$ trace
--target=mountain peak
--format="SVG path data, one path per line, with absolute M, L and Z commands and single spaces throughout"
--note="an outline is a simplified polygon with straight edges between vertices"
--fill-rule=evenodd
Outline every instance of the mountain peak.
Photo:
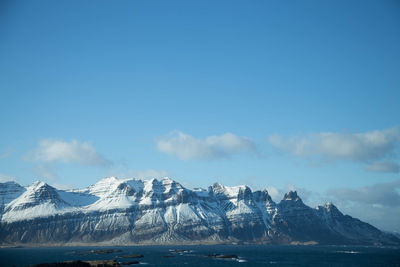
M 17 183 L 13 181 L 6 181 L 8 182 L 0 183 L 0 208 L 1 210 L 1 205 L 3 205 L 7 204 L 21 195 L 26 189 Z
M 164 181 L 169 182 L 175 182 L 175 181 L 168 177 L 164 177 L 160 180 Z
M 109 177 L 107 177 L 103 178 L 96 183 L 90 186 L 86 189 L 89 193 L 94 195 L 100 197 L 107 195 L 112 191 L 114 191 L 123 181 L 113 176 Z
M 57 195 L 57 190 L 53 187 L 42 181 L 36 181 L 30 186 L 28 188 L 27 194 L 29 194 L 33 196 L 38 199 L 51 199 Z
M 119 179 L 118 178 L 114 176 L 109 176 L 111 177 L 105 177 L 98 181 L 96 184 L 101 183 L 113 183 L 118 182 L 121 180 Z
M 292 190 L 290 191 L 284 195 L 283 201 L 284 200 L 292 200 L 296 201 L 300 200 L 301 202 L 301 200 L 298 196 L 297 191 L 292 191 Z
M 269 194 L 267 189 L 262 189 L 264 190 L 258 191 L 253 192 L 253 194 L 255 197 L 256 201 L 260 202 L 261 201 L 266 202 L 270 202 L 272 203 L 273 201 L 270 195 Z
M 63 200 L 59 197 L 58 190 L 44 182 L 40 181 L 36 181 L 25 190 L 20 196 L 9 203 L 6 208 L 6 212 L 9 211 L 16 211 L 19 215 L 15 217 L 22 216 L 32 217 L 46 214 L 51 214 L 60 209 L 69 205 Z
M 223 188 L 224 186 L 218 182 L 216 182 L 212 184 L 212 188 Z
M 325 204 L 324 207 L 328 212 L 340 212 L 336 206 L 331 202 L 329 202 Z
M 33 182 L 30 187 L 34 188 L 38 188 L 44 186 L 45 186 L 48 184 L 42 181 L 36 180 L 38 181 Z
M 12 180 L 7 180 L 3 182 L 0 182 L 0 184 L 7 185 L 20 185 L 18 183 Z
M 14 181 L 7 181 L 5 182 L 0 182 L 0 192 L 1 190 L 1 189 L 14 188 L 23 188 L 22 186 Z

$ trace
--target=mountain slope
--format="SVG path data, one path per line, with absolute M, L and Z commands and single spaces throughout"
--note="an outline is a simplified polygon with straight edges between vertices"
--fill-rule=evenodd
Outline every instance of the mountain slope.
M 179 244 L 202 243 L 263 243 L 286 244 L 302 242 L 310 242 L 324 244 L 378 244 L 399 245 L 400 241 L 397 237 L 383 232 L 368 224 L 343 214 L 331 203 L 313 209 L 305 205 L 295 191 L 288 192 L 280 203 L 275 203 L 266 190 L 252 192 L 248 186 L 229 187 L 216 183 L 206 189 L 188 189 L 170 178 L 145 180 L 130 179 L 122 180 L 111 177 L 102 179 L 97 183 L 84 189 L 64 191 L 56 189 L 42 182 L 37 182 L 25 188 L 14 183 L 0 183 L 0 195 L 2 202 L 0 228 L 0 241 L 1 245 L 12 244 L 87 244 L 91 243 L 102 244 Z

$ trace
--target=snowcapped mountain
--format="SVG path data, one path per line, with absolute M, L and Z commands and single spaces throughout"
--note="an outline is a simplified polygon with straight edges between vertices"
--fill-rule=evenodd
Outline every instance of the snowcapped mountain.
M 0 183 L 0 245 L 19 244 L 120 244 L 191 244 L 200 243 L 205 244 L 228 243 L 265 243 L 286 244 L 307 242 L 325 244 L 379 244 L 400 245 L 400 239 L 359 220 L 343 214 L 331 203 L 313 209 L 305 205 L 295 191 L 288 192 L 280 203 L 275 203 L 266 190 L 253 192 L 248 186 L 229 187 L 216 183 L 206 189 L 187 189 L 177 182 L 168 178 L 147 180 L 129 179 L 122 180 L 114 177 L 101 179 L 95 184 L 83 189 L 69 190 L 59 190 L 43 182 L 36 182 L 29 186 L 23 187 L 13 182 Z
M 56 189 L 50 186 L 43 182 L 34 182 L 31 186 L 27 187 L 23 193 L 19 196 L 7 204 L 4 208 L 2 216 L 2 221 L 17 221 L 32 218 L 39 216 L 49 216 L 53 214 L 59 213 L 66 209 L 72 207 L 61 198 Z

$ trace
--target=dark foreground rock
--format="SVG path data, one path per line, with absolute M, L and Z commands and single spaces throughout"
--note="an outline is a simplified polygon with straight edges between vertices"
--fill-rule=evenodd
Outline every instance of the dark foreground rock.
M 129 261 L 127 262 L 122 262 L 119 264 L 124 265 L 133 265 L 141 263 L 138 261 Z
M 98 254 L 109 254 L 114 253 L 121 252 L 121 250 L 115 249 L 103 249 L 101 250 L 94 250 L 93 253 Z
M 220 254 L 209 254 L 211 255 L 207 255 L 207 257 L 214 258 L 229 259 L 237 259 L 238 257 L 237 255 L 233 254 L 226 254 L 228 255 Z
M 119 257 L 126 258 L 141 258 L 145 257 L 141 254 L 129 254 L 127 255 L 123 255 Z
M 182 249 L 171 249 L 170 252 L 173 253 L 188 253 L 189 251 L 190 250 Z
M 77 260 L 79 261 L 67 261 L 63 262 L 43 263 L 31 266 L 29 267 L 115 267 L 122 266 L 115 260 L 107 260 L 87 261 L 83 261 Z

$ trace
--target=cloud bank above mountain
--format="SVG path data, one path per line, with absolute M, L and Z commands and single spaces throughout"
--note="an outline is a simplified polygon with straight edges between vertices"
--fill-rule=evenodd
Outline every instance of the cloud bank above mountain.
M 368 204 L 378 206 L 388 206 L 392 207 L 396 206 L 400 206 L 400 195 L 398 190 L 400 189 L 400 179 L 392 182 L 386 183 L 382 183 L 369 186 L 362 187 L 354 189 L 346 188 L 333 189 L 328 191 L 328 195 L 331 195 L 338 199 L 342 201 L 354 202 L 362 204 Z
M 339 132 L 323 132 L 299 136 L 292 136 L 286 137 L 276 134 L 268 136 L 268 145 L 276 150 L 296 157 L 316 160 L 325 163 L 337 161 L 344 161 L 364 164 L 364 170 L 370 172 L 397 173 L 400 171 L 400 167 L 396 160 L 398 150 L 400 142 L 400 135 L 398 127 L 388 129 L 369 131 L 359 133 Z M 231 133 L 226 133 L 222 135 L 214 135 L 201 139 L 179 131 L 174 131 L 167 135 L 156 139 L 156 146 L 158 151 L 178 158 L 184 160 L 214 160 L 233 157 L 231 156 L 245 152 L 248 154 L 258 154 L 263 148 L 250 138 L 236 135 Z
M 73 140 L 69 142 L 58 140 L 44 139 L 39 141 L 37 148 L 31 153 L 27 155 L 27 159 L 33 161 L 38 162 L 51 163 L 55 162 L 70 163 L 77 163 L 82 165 L 91 166 L 102 166 L 109 165 L 111 162 L 98 153 L 96 149 L 92 145 L 87 142 L 78 142 L 77 140 Z
M 327 191 L 323 198 L 329 199 L 338 205 L 344 212 L 369 222 L 383 229 L 388 230 L 400 231 L 398 220 L 400 216 L 400 179 L 389 182 L 384 182 L 366 186 L 351 188 L 348 187 L 334 188 Z
M 390 128 L 390 129 L 370 131 L 362 133 L 340 133 L 324 132 L 302 136 L 293 136 L 286 138 L 276 134 L 269 136 L 268 140 L 271 145 L 280 151 L 288 153 L 297 157 L 312 158 L 318 158 L 322 161 L 327 162 L 340 160 L 345 161 L 359 162 L 367 164 L 366 171 L 389 172 L 399 172 L 399 165 L 392 160 L 395 154 L 400 141 L 399 128 Z
M 179 131 L 174 131 L 168 135 L 157 139 L 156 142 L 157 149 L 161 152 L 170 155 L 175 156 L 183 160 L 212 160 L 224 158 L 228 158 L 236 154 L 239 154 L 243 152 L 256 153 L 256 147 L 252 140 L 246 137 L 238 136 L 231 133 L 226 133 L 219 136 L 215 135 L 207 137 L 203 139 L 196 138 L 192 136 Z
M 24 155 L 25 161 L 34 162 L 33 171 L 36 175 L 46 179 L 55 180 L 58 178 L 57 172 L 62 164 L 76 164 L 85 167 L 106 167 L 112 165 L 112 161 L 107 159 L 103 156 L 88 142 L 80 142 L 76 140 L 72 140 L 69 142 L 61 140 L 51 139 L 43 139 L 38 142 L 37 147 L 31 151 Z

